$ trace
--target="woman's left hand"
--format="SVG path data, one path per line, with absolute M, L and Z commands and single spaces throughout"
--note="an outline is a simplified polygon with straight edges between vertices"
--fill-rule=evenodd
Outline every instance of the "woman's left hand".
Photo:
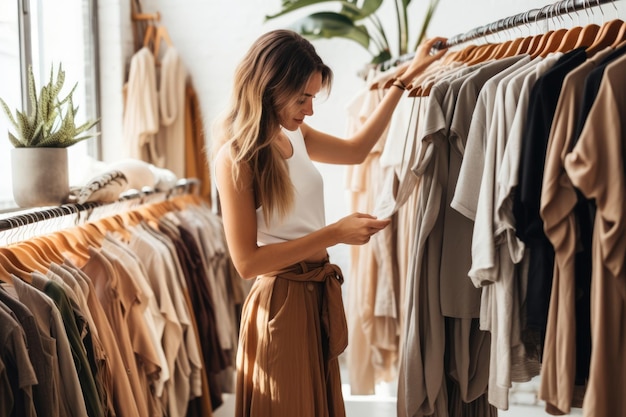
M 441 37 L 435 37 L 422 42 L 416 51 L 414 58 L 402 73 L 397 75 L 396 78 L 400 78 L 407 87 L 414 78 L 418 76 L 425 69 L 434 62 L 442 57 L 447 51 L 447 47 L 445 47 L 447 38 Z M 440 49 L 434 49 L 438 45 L 444 45 L 444 47 Z

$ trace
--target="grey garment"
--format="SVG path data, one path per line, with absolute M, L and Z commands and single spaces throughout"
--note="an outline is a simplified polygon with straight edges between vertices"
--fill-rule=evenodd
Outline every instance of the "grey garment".
M 494 111 L 494 95 L 498 82 L 509 74 L 516 71 L 530 62 L 530 56 L 523 56 L 510 65 L 505 67 L 485 80 L 473 102 L 475 106 L 471 112 L 465 115 L 466 121 L 469 117 L 469 123 L 464 128 L 457 126 L 453 119 L 453 126 L 456 126 L 461 143 L 466 137 L 463 155 L 463 161 L 460 168 L 459 177 L 451 205 L 456 210 L 471 220 L 475 220 L 478 197 L 478 192 L 482 178 L 484 163 L 484 155 L 487 137 L 491 124 Z M 459 106 L 471 100 L 472 96 L 466 98 L 461 102 L 461 95 L 458 100 Z M 474 79 L 470 78 L 466 82 L 473 83 Z M 468 88 L 476 88 L 469 84 Z
M 53 368 L 53 377 L 58 388 L 60 405 L 59 416 L 87 416 L 86 407 L 67 335 L 62 320 L 59 310 L 51 299 L 39 290 L 18 279 L 14 279 L 14 286 L 19 299 L 23 303 L 30 309 L 37 322 L 44 343 L 43 347 L 52 357 L 57 359 Z
M 441 278 L 442 249 L 444 236 L 445 207 L 449 200 L 448 196 L 452 191 L 447 188 L 450 175 L 450 141 L 447 126 L 454 122 L 455 90 L 461 90 L 463 85 L 448 79 L 436 89 L 434 85 L 425 119 L 426 127 L 420 139 L 421 145 L 420 152 L 412 169 L 420 178 L 420 188 L 415 222 L 416 226 L 407 280 L 405 338 L 400 366 L 398 393 L 398 416 L 406 416 L 435 414 L 446 415 L 448 409 L 444 357 L 446 348 L 445 323 L 441 308 L 442 287 Z M 467 385 L 461 388 L 467 398 L 472 390 L 481 392 L 479 385 L 485 386 L 484 375 L 472 388 Z M 513 60 L 512 66 L 518 63 L 531 58 L 526 57 Z M 484 362 L 484 347 L 476 357 Z M 484 64 L 470 74 L 475 74 L 488 66 Z M 488 345 L 483 340 L 482 346 Z
M 40 332 L 35 319 L 32 313 L 22 302 L 10 295 L 4 286 L 0 286 L 0 302 L 7 306 L 13 313 L 23 328 L 28 346 L 28 354 L 38 382 L 33 388 L 33 401 L 38 415 L 58 415 L 59 404 L 58 401 L 58 389 L 54 380 L 53 373 L 53 357 L 45 351 Z
M 445 105 L 443 101 L 450 82 L 446 81 L 432 86 L 423 123 L 427 125 L 418 139 L 420 151 L 412 169 L 420 178 L 420 188 L 415 223 L 417 228 L 415 231 L 407 278 L 404 342 L 402 346 L 398 387 L 398 417 L 435 414 L 444 416 L 448 407 L 444 365 L 445 339 L 445 322 L 441 311 L 439 278 L 443 232 L 443 210 L 445 187 L 448 174 L 448 144 L 445 129 L 441 129 L 440 124 L 447 124 L 443 109 Z

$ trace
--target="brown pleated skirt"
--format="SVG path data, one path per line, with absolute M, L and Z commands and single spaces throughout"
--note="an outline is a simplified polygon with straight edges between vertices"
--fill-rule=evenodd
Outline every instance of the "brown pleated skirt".
M 340 285 L 328 263 L 312 270 L 303 263 L 296 269 L 278 276 L 264 276 L 257 278 L 243 306 L 237 361 L 236 402 L 235 417 L 345 417 L 345 409 L 342 395 L 337 346 L 344 350 L 348 335 L 341 329 L 337 338 L 337 330 L 346 322 L 342 304 L 337 305 L 337 296 L 341 298 Z M 339 314 L 339 326 L 336 325 Z M 329 315 L 333 323 L 328 322 Z

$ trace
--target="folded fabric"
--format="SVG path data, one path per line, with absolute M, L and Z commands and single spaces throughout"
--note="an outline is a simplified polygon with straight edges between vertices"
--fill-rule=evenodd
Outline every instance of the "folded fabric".
M 168 191 L 174 187 L 177 181 L 177 177 L 172 171 L 162 168 L 157 167 L 144 161 L 132 159 L 127 159 L 108 165 L 105 171 L 90 179 L 78 192 L 77 201 L 80 204 L 87 202 L 105 202 L 105 203 L 117 201 L 122 193 L 133 189 L 140 190 L 146 187 L 152 188 L 156 191 Z

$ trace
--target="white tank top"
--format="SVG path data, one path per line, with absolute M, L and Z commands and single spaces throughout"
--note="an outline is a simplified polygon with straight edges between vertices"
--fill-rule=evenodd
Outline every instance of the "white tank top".
M 257 221 L 257 240 L 259 245 L 275 243 L 291 240 L 304 236 L 325 226 L 325 212 L 323 188 L 323 178 L 309 157 L 301 130 L 291 131 L 282 129 L 292 144 L 293 152 L 291 157 L 286 160 L 291 180 L 294 187 L 294 203 L 293 208 L 282 220 L 276 213 L 272 218 L 269 225 L 265 224 L 262 207 L 256 209 Z

